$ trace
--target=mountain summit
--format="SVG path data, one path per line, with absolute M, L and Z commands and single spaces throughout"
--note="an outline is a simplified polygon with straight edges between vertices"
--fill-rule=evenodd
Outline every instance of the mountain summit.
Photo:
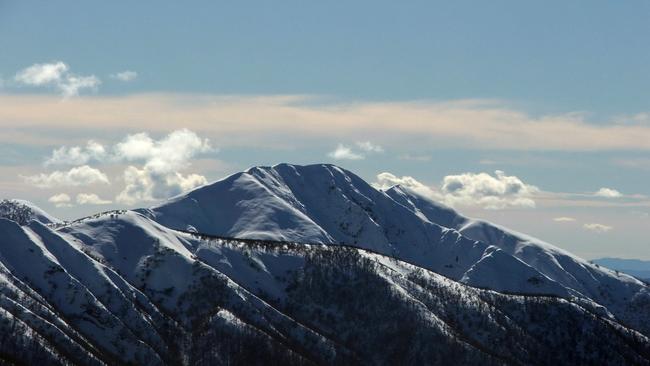
M 4 214 L 0 219 L 0 363 L 55 364 L 112 364 L 193 365 L 258 364 L 274 360 L 287 365 L 326 364 L 537 364 L 650 364 L 650 304 L 647 286 L 634 278 L 597 267 L 554 246 L 482 221 L 472 220 L 400 186 L 379 191 L 350 172 L 332 165 L 302 166 L 283 164 L 272 167 L 256 167 L 200 188 L 150 209 L 109 211 L 69 222 L 50 222 L 33 215 Z
M 639 307 L 650 310 L 650 292 L 644 283 L 630 276 L 599 267 L 543 241 L 482 221 L 467 218 L 446 207 L 403 187 L 395 186 L 383 191 L 375 188 L 353 173 L 334 165 L 322 164 L 305 166 L 281 164 L 271 167 L 254 167 L 141 212 L 161 224 L 171 228 L 229 237 L 299 242 L 352 245 L 395 257 L 469 285 L 504 292 L 553 295 L 584 300 L 596 311 L 612 314 L 650 333 L 650 311 L 638 312 Z

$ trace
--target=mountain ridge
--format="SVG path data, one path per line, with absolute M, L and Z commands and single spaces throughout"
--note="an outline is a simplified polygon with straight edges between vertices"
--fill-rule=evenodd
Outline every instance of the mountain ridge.
M 544 242 L 483 221 L 466 218 L 448 207 L 443 206 L 402 187 L 392 187 L 384 191 L 376 189 L 352 173 L 334 165 L 322 164 L 303 166 L 281 164 L 271 167 L 254 167 L 193 191 L 163 204 L 139 211 L 165 226 L 178 229 L 232 237 L 335 244 L 342 243 L 369 249 L 407 261 L 470 285 L 510 293 L 543 293 L 568 298 L 577 297 L 593 302 L 594 309 L 614 314 L 649 331 L 650 316 L 639 315 L 619 298 L 635 299 L 645 306 L 650 300 L 647 286 L 633 277 L 600 268 L 561 249 Z
M 288 364 L 385 363 L 401 359 L 414 363 L 555 364 L 559 362 L 619 364 L 624 363 L 650 364 L 650 304 L 647 285 L 627 275 L 600 268 L 547 243 L 483 221 L 472 219 L 397 185 L 380 191 L 347 170 L 331 165 L 300 166 L 283 164 L 271 167 L 254 167 L 147 209 L 107 211 L 69 222 L 5 219 L 0 216 L 0 282 L 6 285 L 0 293 L 0 330 L 16 327 L 27 331 L 25 338 L 0 341 L 0 357 L 15 357 L 35 348 L 35 357 L 57 363 L 72 361 L 91 364 L 152 361 L 157 364 L 223 364 L 276 357 Z M 241 353 L 243 345 L 261 345 L 258 353 Z M 431 348 L 430 344 L 445 344 L 447 348 Z M 614 343 L 606 345 L 597 334 Z M 412 345 L 397 340 L 413 339 Z
M 165 227 L 134 211 L 97 215 L 53 228 L 34 221 L 24 226 L 0 218 L 0 281 L 5 285 L 0 293 L 0 331 L 20 320 L 27 327 L 26 338 L 33 334 L 55 334 L 42 338 L 38 346 L 7 348 L 7 343 L 0 338 L 0 359 L 7 354 L 34 361 L 46 359 L 51 363 L 80 362 L 90 364 L 133 362 L 153 364 L 205 364 L 256 363 L 273 357 L 287 364 L 342 364 L 403 362 L 413 364 L 476 364 L 555 364 L 560 361 L 650 364 L 650 339 L 578 304 L 554 297 L 510 295 L 473 288 L 410 264 L 355 247 L 277 242 L 206 239 L 195 233 L 181 233 Z M 58 325 L 62 333 L 34 317 L 35 310 Z M 14 289 L 21 287 L 31 295 L 19 297 Z M 571 342 L 579 338 L 581 351 Z

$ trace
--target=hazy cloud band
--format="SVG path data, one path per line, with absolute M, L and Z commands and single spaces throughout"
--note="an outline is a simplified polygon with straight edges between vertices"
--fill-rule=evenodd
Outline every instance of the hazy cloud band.
M 176 94 L 142 94 L 116 97 L 82 97 L 64 101 L 52 96 L 18 95 L 0 95 L 0 127 L 7 133 L 0 137 L 2 141 L 13 141 L 18 134 L 29 143 L 58 143 L 56 132 L 49 140 L 35 133 L 33 137 L 27 130 L 106 129 L 125 131 L 167 132 L 180 128 L 187 128 L 206 135 L 221 145 L 272 144 L 291 138 L 305 141 L 311 139 L 370 139 L 386 146 L 404 141 L 428 146 L 497 149 L 532 150 L 598 151 L 607 150 L 650 150 L 650 125 L 641 122 L 598 124 L 589 123 L 583 115 L 578 113 L 533 117 L 497 101 L 469 100 L 446 102 L 423 101 L 407 102 L 363 102 L 347 103 L 306 96 L 219 96 Z

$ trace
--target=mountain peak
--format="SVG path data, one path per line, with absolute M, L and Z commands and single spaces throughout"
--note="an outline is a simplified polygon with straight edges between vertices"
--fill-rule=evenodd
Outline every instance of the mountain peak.
M 327 244 L 341 244 L 359 247 L 392 256 L 467 284 L 502 291 L 584 298 L 592 304 L 608 305 L 608 297 L 633 297 L 646 286 L 641 281 L 597 267 L 567 252 L 544 242 L 484 221 L 470 219 L 443 205 L 403 187 L 395 186 L 385 190 L 378 190 L 353 173 L 334 165 L 324 164 L 305 165 L 280 164 L 270 167 L 254 167 L 198 189 L 146 211 L 149 217 L 166 227 L 225 237 Z M 610 295 L 601 293 L 602 288 L 609 288 Z

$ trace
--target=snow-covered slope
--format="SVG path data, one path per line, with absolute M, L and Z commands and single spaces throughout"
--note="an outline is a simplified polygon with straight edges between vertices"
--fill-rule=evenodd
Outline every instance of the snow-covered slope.
M 172 230 L 139 213 L 127 211 L 96 216 L 52 228 L 35 221 L 23 226 L 9 220 L 0 220 L 0 360 L 32 364 L 117 364 L 121 363 L 210 365 L 229 364 L 260 364 L 272 360 L 279 364 L 529 364 L 533 365 L 578 364 L 650 364 L 650 339 L 580 304 L 555 297 L 510 295 L 470 287 L 414 265 L 356 247 L 245 240 L 226 240 Z
M 578 298 L 590 304 L 594 311 L 611 314 L 650 335 L 650 291 L 646 285 L 633 277 L 600 268 L 552 245 L 486 222 L 468 219 L 450 209 L 398 186 L 381 192 L 350 172 L 332 165 L 316 165 L 302 166 L 281 164 L 273 167 L 255 167 L 171 200 L 153 208 L 139 211 L 167 227 L 230 237 L 297 241 L 311 243 L 348 244 L 390 255 L 470 285 L 504 292 L 554 295 L 569 299 Z
M 55 218 L 31 202 L 25 200 L 13 199 L 4 199 L 0 201 L 0 218 L 6 218 L 17 222 L 23 225 L 27 224 L 29 221 L 34 220 L 45 224 L 60 223 L 59 219 Z

